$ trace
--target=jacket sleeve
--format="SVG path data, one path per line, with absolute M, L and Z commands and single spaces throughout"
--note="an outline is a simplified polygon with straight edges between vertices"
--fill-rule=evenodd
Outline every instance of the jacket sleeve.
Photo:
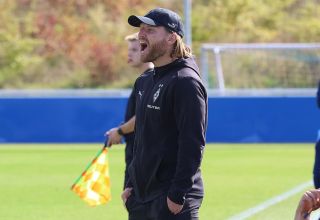
M 132 188 L 133 186 L 130 175 L 129 168 L 134 156 L 134 150 L 132 147 L 132 157 L 128 163 L 126 163 L 125 172 L 124 189 L 127 188 Z M 134 112 L 136 112 L 136 100 L 137 88 L 139 84 L 140 77 L 138 77 L 135 82 L 129 98 L 133 103 L 132 104 L 134 107 Z
M 168 197 L 174 202 L 178 204 L 183 204 L 186 194 L 192 187 L 194 181 L 194 177 L 200 166 L 202 160 L 202 156 L 205 144 L 205 133 L 207 125 L 207 94 L 202 84 L 197 80 L 191 77 L 178 79 L 174 89 L 174 96 L 173 101 L 175 118 L 178 131 L 178 155 L 175 175 L 168 193 Z
M 133 151 L 132 147 L 127 147 L 128 143 L 127 144 L 126 142 L 126 147 L 125 154 L 126 154 L 125 158 L 126 162 L 125 170 L 124 185 L 124 189 L 126 186 L 129 178 L 128 167 L 132 160 L 133 156 Z M 130 120 L 131 119 L 130 117 L 133 112 L 129 112 L 127 111 L 132 111 L 133 108 L 135 113 L 136 98 L 135 95 L 136 94 L 134 89 L 132 89 L 131 93 L 128 99 L 126 114 L 125 118 L 126 122 Z M 127 138 L 128 138 L 128 134 L 125 134 L 124 137 Z M 132 134 L 131 132 L 130 135 Z M 125 141 L 127 142 L 127 140 Z M 132 151 L 129 151 L 130 150 Z

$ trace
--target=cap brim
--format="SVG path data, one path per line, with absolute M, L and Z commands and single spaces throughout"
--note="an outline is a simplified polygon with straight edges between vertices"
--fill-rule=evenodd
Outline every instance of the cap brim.
M 132 26 L 136 27 L 140 27 L 141 23 L 142 23 L 153 26 L 157 26 L 158 25 L 154 22 L 155 21 L 147 17 L 142 16 L 138 16 L 132 15 L 128 18 L 128 23 Z

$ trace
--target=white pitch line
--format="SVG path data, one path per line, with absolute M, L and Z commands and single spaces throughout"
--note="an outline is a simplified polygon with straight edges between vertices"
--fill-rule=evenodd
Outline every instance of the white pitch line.
M 266 209 L 271 206 L 276 204 L 300 192 L 313 185 L 313 181 L 308 181 L 284 193 L 270 199 L 254 207 L 248 209 L 229 218 L 228 220 L 243 220 L 248 218 L 259 212 L 260 212 Z

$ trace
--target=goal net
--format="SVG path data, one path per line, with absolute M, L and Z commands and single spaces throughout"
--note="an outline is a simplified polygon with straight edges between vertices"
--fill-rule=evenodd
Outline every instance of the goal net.
M 204 81 L 208 89 L 217 89 L 221 91 L 232 89 L 298 89 L 315 88 L 320 78 L 320 44 L 316 43 L 275 43 L 271 44 L 203 44 L 201 50 L 201 69 Z

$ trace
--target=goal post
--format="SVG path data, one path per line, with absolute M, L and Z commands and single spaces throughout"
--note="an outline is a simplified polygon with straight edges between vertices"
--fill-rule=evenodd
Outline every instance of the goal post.
M 201 68 L 203 80 L 208 89 L 216 89 L 222 92 L 228 89 L 266 89 L 285 88 L 290 89 L 297 88 L 302 89 L 314 87 L 320 79 L 320 43 L 244 43 L 208 44 L 201 45 Z

